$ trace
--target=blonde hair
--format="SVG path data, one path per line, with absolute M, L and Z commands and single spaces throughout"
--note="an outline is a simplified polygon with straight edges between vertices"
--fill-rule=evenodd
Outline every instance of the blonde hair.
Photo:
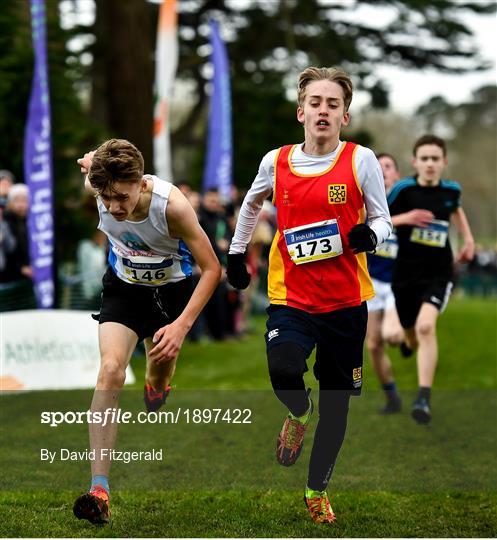
M 97 148 L 93 156 L 88 178 L 92 187 L 101 193 L 109 189 L 112 191 L 114 182 L 138 183 L 142 179 L 144 172 L 144 161 L 141 152 L 130 142 L 124 139 L 110 139 Z
M 340 69 L 333 67 L 329 68 L 323 67 L 309 67 L 300 73 L 298 83 L 298 104 L 301 108 L 304 103 L 307 86 L 312 82 L 322 80 L 327 80 L 336 83 L 342 87 L 344 99 L 344 109 L 347 111 L 352 100 L 353 90 L 353 85 L 351 80 L 347 73 Z

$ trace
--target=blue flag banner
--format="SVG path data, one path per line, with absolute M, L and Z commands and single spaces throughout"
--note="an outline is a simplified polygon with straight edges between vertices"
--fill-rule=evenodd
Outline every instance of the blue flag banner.
M 231 200 L 232 174 L 232 138 L 231 115 L 231 103 L 229 69 L 226 47 L 220 37 L 218 26 L 215 21 L 210 21 L 211 34 L 210 41 L 212 48 L 211 60 L 214 68 L 213 89 L 210 104 L 207 149 L 207 157 L 203 181 L 203 191 L 215 188 L 225 200 Z
M 34 70 L 24 142 L 24 171 L 25 179 L 30 191 L 30 205 L 28 219 L 30 262 L 33 269 L 33 281 L 38 308 L 52 308 L 54 304 L 54 295 L 55 291 L 53 273 L 54 233 L 53 200 L 53 182 L 51 129 L 47 57 L 45 0 L 31 0 L 31 15 L 34 56 Z

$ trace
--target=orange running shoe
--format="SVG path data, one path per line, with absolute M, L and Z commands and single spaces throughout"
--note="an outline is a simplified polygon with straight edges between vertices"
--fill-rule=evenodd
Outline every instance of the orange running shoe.
M 79 519 L 86 519 L 94 524 L 107 524 L 110 518 L 109 499 L 109 494 L 102 486 L 97 485 L 88 492 L 79 497 L 76 500 L 73 507 L 73 514 Z
M 154 412 L 160 409 L 165 402 L 170 392 L 171 388 L 169 385 L 164 390 L 160 391 L 156 391 L 150 384 L 146 383 L 144 387 L 144 402 L 148 413 L 149 412 Z
M 304 496 L 304 501 L 314 522 L 318 524 L 331 524 L 336 522 L 336 517 L 331 507 L 326 491 L 321 492 L 317 491 L 306 490 L 306 494 Z

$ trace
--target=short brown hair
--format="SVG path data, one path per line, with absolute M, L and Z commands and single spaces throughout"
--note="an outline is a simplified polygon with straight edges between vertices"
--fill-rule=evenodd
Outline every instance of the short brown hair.
M 98 147 L 93 156 L 91 166 L 88 175 L 90 185 L 100 193 L 108 189 L 113 190 L 113 185 L 116 181 L 130 183 L 137 183 L 142 179 L 144 172 L 144 161 L 141 152 L 130 142 L 124 139 L 111 139 L 106 141 Z
M 443 152 L 443 156 L 445 157 L 447 153 L 445 140 L 439 137 L 430 134 L 426 134 L 417 139 L 413 147 L 413 155 L 415 158 L 418 148 L 425 145 L 435 145 L 441 148 Z
M 351 80 L 347 73 L 338 68 L 332 67 L 328 68 L 324 67 L 320 68 L 316 67 L 309 67 L 300 73 L 298 83 L 298 104 L 301 108 L 304 103 L 307 86 L 313 81 L 326 80 L 336 83 L 342 87 L 344 98 L 344 105 L 345 111 L 347 111 L 352 100 L 353 90 L 353 85 Z
M 395 157 L 391 154 L 386 152 L 384 152 L 377 154 L 376 157 L 378 161 L 382 158 L 386 158 L 390 159 L 393 163 L 395 167 L 396 170 L 399 171 L 399 168 L 398 163 Z

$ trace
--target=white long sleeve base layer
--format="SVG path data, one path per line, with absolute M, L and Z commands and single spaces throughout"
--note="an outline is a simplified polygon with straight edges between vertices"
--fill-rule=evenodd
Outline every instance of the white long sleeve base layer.
M 392 230 L 392 225 L 385 194 L 384 181 L 381 167 L 372 150 L 358 145 L 355 154 L 355 166 L 359 183 L 363 192 L 369 225 L 376 234 L 378 245 L 387 239 Z M 241 206 L 235 232 L 229 250 L 229 254 L 244 253 L 254 231 L 263 202 L 272 193 L 274 186 L 274 161 L 278 149 L 274 149 L 265 155 L 261 161 L 257 175 Z M 292 155 L 292 166 L 299 174 L 320 174 L 329 168 L 344 143 L 340 141 L 336 149 L 328 154 L 320 156 L 306 154 L 302 149 L 303 144 L 299 144 Z

